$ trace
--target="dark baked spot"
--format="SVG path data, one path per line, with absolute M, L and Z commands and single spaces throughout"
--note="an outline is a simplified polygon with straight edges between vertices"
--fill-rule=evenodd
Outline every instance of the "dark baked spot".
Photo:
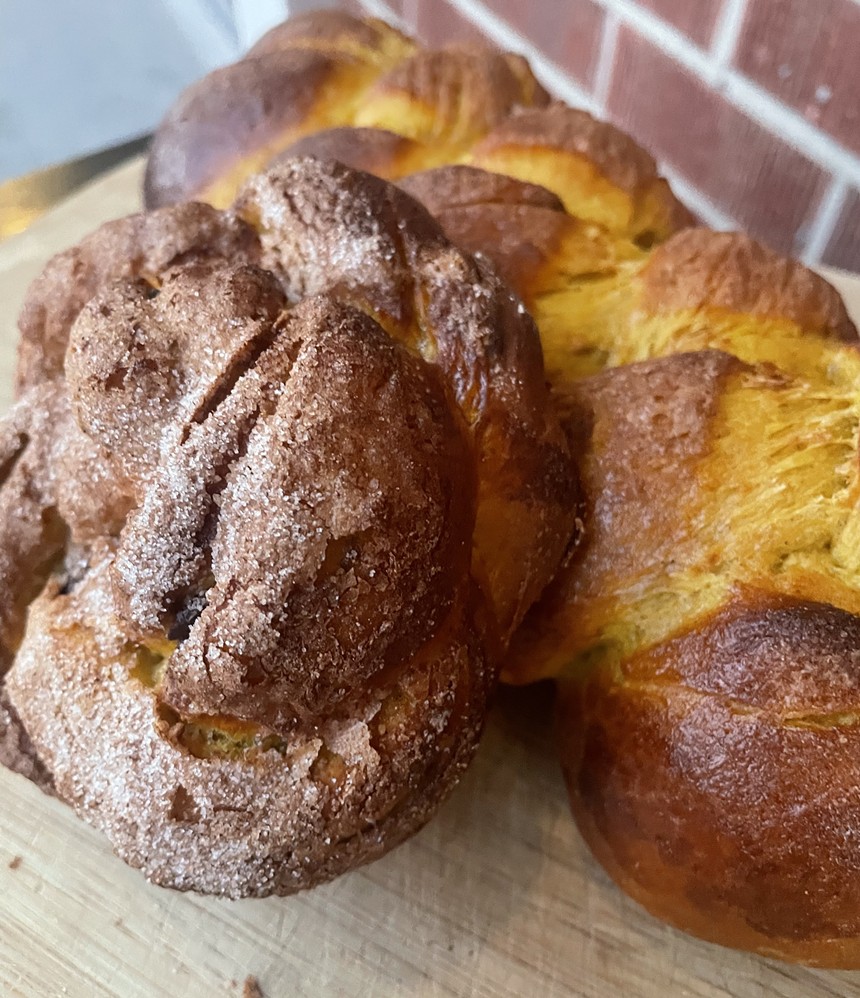
M 653 248 L 659 240 L 658 234 L 651 230 L 647 230 L 640 233 L 636 234 L 633 240 L 636 246 L 643 250 L 649 250 Z
M 266 998 L 257 979 L 255 976 L 249 975 L 245 980 L 243 986 L 242 998 Z
M 194 823 L 200 820 L 200 811 L 193 797 L 185 787 L 180 784 L 173 793 L 169 815 L 171 821 L 190 823 Z
M 206 592 L 190 594 L 184 599 L 182 605 L 176 613 L 173 621 L 168 630 L 168 638 L 172 641 L 182 642 L 188 638 L 192 627 L 207 605 L 207 597 Z

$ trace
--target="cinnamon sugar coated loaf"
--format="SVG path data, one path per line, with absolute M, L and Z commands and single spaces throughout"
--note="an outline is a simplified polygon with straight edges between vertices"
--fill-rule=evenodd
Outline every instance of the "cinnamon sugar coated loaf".
M 306 887 L 379 854 L 426 821 L 473 751 L 497 670 L 508 683 L 555 682 L 559 749 L 575 821 L 613 880 L 658 917 L 711 941 L 817 965 L 860 967 L 860 519 L 860 356 L 856 330 L 836 292 L 820 277 L 743 236 L 697 229 L 648 154 L 616 128 L 550 99 L 521 58 L 486 48 L 428 50 L 379 21 L 320 11 L 276 27 L 240 62 L 209 75 L 183 94 L 158 131 L 146 170 L 145 199 L 154 212 L 113 223 L 51 262 L 32 288 L 20 320 L 19 404 L 4 424 L 0 497 L 0 641 L 10 668 L 0 702 L 0 748 L 5 762 L 48 782 L 157 883 L 240 896 Z
M 325 880 L 383 853 L 424 824 L 449 791 L 476 747 L 501 655 L 525 612 L 556 571 L 575 528 L 575 473 L 545 386 L 537 335 L 532 320 L 489 269 L 453 247 L 419 204 L 381 180 L 333 163 L 298 158 L 248 182 L 230 212 L 184 205 L 111 223 L 53 261 L 34 284 L 22 314 L 18 402 L 2 428 L 7 455 L 0 492 L 0 577 L 5 605 L 0 637 L 7 652 L 5 753 L 17 768 L 44 767 L 58 795 L 108 836 L 119 855 L 161 885 L 238 897 L 289 893 Z

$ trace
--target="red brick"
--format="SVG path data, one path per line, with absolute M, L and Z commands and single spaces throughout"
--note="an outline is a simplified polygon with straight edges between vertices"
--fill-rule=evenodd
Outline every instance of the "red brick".
M 592 84 L 599 56 L 605 12 L 594 0 L 545 0 L 538 2 L 525 3 L 521 0 L 491 0 L 487 5 L 524 36 L 530 40 L 550 58 L 581 83 Z
M 662 19 L 673 25 L 702 47 L 707 47 L 711 42 L 718 15 L 722 7 L 723 0 L 638 0 L 638 5 L 649 9 Z
M 828 246 L 823 256 L 824 263 L 851 271 L 860 272 L 860 191 L 853 189 L 849 194 Z
M 727 214 L 753 234 L 781 250 L 799 249 L 804 225 L 812 218 L 828 178 L 820 168 L 747 116 L 666 55 L 626 27 L 621 29 L 608 103 L 612 117 L 704 193 Z
M 853 0 L 750 0 L 736 61 L 742 71 L 803 114 L 806 118 L 852 149 L 860 152 L 860 106 L 858 102 L 858 59 L 860 55 L 860 6 Z
M 421 41 L 430 46 L 439 47 L 452 43 L 465 42 L 488 42 L 487 38 L 476 24 L 461 14 L 450 5 L 442 0 L 419 0 L 418 6 L 416 32 Z

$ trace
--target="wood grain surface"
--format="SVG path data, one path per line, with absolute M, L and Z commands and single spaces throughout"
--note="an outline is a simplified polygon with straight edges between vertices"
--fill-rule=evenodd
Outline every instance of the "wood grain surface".
M 113 857 L 103 838 L 22 779 L 0 769 L 0 995 L 45 998 L 241 996 L 247 978 L 255 977 L 265 998 L 304 996 L 588 996 L 592 998 L 717 998 L 860 998 L 860 974 L 825 972 L 793 967 L 701 943 L 663 926 L 618 892 L 591 860 L 568 815 L 563 786 L 552 749 L 549 690 L 502 691 L 475 764 L 435 820 L 415 838 L 379 862 L 310 893 L 287 899 L 229 902 L 161 891 Z M 9 404 L 15 339 L 14 321 L 24 289 L 48 256 L 107 219 L 138 207 L 139 162 L 102 179 L 0 249 L 0 407 Z M 838 280 L 860 315 L 860 281 Z

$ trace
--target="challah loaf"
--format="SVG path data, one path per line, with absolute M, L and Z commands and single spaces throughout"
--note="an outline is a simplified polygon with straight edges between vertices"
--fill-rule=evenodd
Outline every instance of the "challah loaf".
M 221 207 L 230 203 L 244 177 L 280 158 L 303 155 L 335 159 L 391 180 L 446 164 L 462 163 L 539 184 L 558 194 L 571 215 L 594 221 L 647 247 L 692 222 L 692 216 L 675 198 L 650 155 L 619 129 L 549 98 L 521 57 L 486 47 L 426 49 L 378 21 L 330 11 L 319 11 L 292 19 L 274 29 L 238 63 L 210 74 L 183 93 L 158 129 L 148 162 L 144 193 L 147 206 L 153 207 L 193 197 Z
M 406 179 L 402 184 L 432 207 L 451 237 L 492 258 L 533 309 L 542 331 L 572 450 L 581 456 L 583 542 L 526 618 L 505 669 L 510 682 L 556 679 L 561 754 L 576 821 L 600 861 L 625 890 L 666 921 L 716 942 L 819 965 L 860 966 L 856 826 L 860 811 L 857 730 L 860 640 L 860 467 L 860 356 L 857 334 L 837 293 L 823 279 L 740 235 L 688 229 L 647 254 L 597 228 L 564 217 L 532 188 L 451 167 Z
M 250 181 L 229 213 L 185 205 L 111 224 L 51 263 L 24 307 L 21 383 L 27 386 L 6 428 L 20 450 L 0 494 L 0 530 L 10 567 L 0 579 L 10 610 L 2 637 L 15 658 L 4 689 L 60 796 L 109 837 L 118 853 L 159 884 L 235 896 L 292 893 L 377 856 L 414 831 L 432 814 L 474 751 L 501 654 L 524 613 L 555 572 L 574 532 L 574 481 L 566 442 L 548 402 L 534 323 L 491 271 L 452 246 L 418 203 L 384 182 L 335 164 L 296 159 Z M 3 500 L 21 482 L 33 508 Z
M 269 32 L 241 61 L 213 72 L 184 92 L 158 129 L 148 161 L 144 194 L 148 208 L 193 198 L 224 207 L 232 201 L 244 179 L 263 168 L 308 133 L 343 126 L 382 130 L 361 147 L 362 158 L 350 164 L 369 168 L 374 159 L 391 162 L 392 167 L 373 171 L 387 177 L 412 170 L 449 162 L 518 106 L 543 106 L 549 99 L 521 57 L 486 47 L 451 47 L 441 51 L 422 50 L 415 42 L 378 20 L 357 18 L 338 11 L 318 11 L 293 18 Z M 289 151 L 307 155 L 309 148 Z

